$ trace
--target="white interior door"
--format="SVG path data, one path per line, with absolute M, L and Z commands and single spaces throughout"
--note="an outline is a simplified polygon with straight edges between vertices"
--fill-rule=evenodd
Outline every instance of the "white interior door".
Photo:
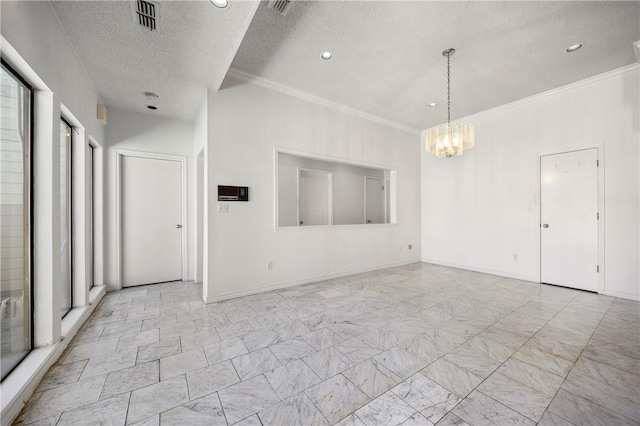
M 124 287 L 153 283 L 182 280 L 182 192 L 181 163 L 176 161 L 128 156 L 122 156 L 121 161 L 121 213 L 122 281 Z
M 298 180 L 298 222 L 299 226 L 307 226 L 328 225 L 332 224 L 332 173 L 327 171 L 307 169 L 299 169 Z
M 598 291 L 598 207 L 597 184 L 597 148 L 566 153 L 542 156 L 541 161 L 541 282 L 592 291 Z
M 385 223 L 385 205 L 384 182 L 383 178 L 367 177 L 365 179 L 365 197 L 366 201 L 365 208 L 365 223 L 370 224 Z

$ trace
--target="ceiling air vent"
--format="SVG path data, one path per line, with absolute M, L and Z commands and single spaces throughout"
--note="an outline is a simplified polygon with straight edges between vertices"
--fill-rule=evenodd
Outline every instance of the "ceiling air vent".
M 150 31 L 154 31 L 158 30 L 159 24 L 159 11 L 160 13 L 159 4 L 144 0 L 136 0 L 134 4 L 132 4 L 132 17 L 136 23 Z
M 286 15 L 290 9 L 292 0 L 269 0 L 267 3 L 267 8 L 268 8 L 277 12 L 283 15 Z

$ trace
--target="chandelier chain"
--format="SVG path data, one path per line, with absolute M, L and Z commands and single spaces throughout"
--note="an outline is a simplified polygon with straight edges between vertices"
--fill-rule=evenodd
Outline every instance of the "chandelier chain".
M 450 58 L 451 54 L 447 54 L 447 95 L 448 99 L 447 108 L 447 121 L 449 125 L 450 123 L 451 112 L 450 101 Z

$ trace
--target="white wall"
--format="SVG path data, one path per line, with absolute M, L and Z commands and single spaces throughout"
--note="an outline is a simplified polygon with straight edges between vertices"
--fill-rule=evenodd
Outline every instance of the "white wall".
M 333 171 L 333 225 L 356 224 L 364 224 L 364 180 L 365 176 L 385 178 L 385 170 L 367 168 L 340 163 L 317 160 L 288 154 L 280 153 L 278 161 L 278 226 L 297 226 L 297 190 L 298 168 L 305 168 Z
M 187 157 L 187 169 L 188 175 L 187 188 L 188 192 L 187 197 L 188 202 L 187 211 L 187 243 L 188 247 L 187 260 L 187 277 L 192 281 L 195 277 L 195 270 L 196 258 L 195 254 L 196 238 L 195 190 L 196 166 L 193 142 L 194 138 L 194 123 L 157 116 L 112 108 L 108 108 L 108 123 L 106 131 L 106 194 L 107 204 L 105 230 L 105 282 L 109 290 L 119 289 L 116 265 L 116 202 L 115 179 L 116 150 L 129 150 L 143 152 L 175 155 Z
M 196 260 L 195 281 L 199 283 L 203 282 L 204 270 L 204 261 L 205 255 L 204 250 L 206 229 L 204 220 L 206 193 L 206 178 L 205 149 L 207 144 L 208 134 L 207 91 L 203 89 L 204 95 L 194 123 L 194 155 L 196 158 L 196 217 L 195 229 L 196 235 Z
M 234 80 L 219 92 L 208 92 L 209 137 L 206 156 L 208 192 L 208 250 L 205 277 L 205 299 L 209 302 L 283 286 L 413 261 L 420 260 L 420 185 L 419 136 L 254 84 Z M 274 231 L 274 146 L 292 150 L 387 168 L 398 168 L 398 224 L 344 226 L 320 229 L 296 228 Z M 250 202 L 229 203 L 229 213 L 216 213 L 215 189 L 218 184 L 249 186 Z M 273 270 L 266 271 L 266 261 L 273 261 Z M 413 250 L 407 251 L 407 244 L 413 244 Z
M 634 299 L 640 298 L 639 197 L 640 182 L 639 169 L 639 67 L 635 65 L 462 119 L 476 125 L 476 147 L 460 157 L 451 159 L 438 159 L 422 151 L 422 240 L 424 261 L 451 265 L 539 282 L 540 259 L 539 254 L 539 155 L 592 147 L 598 147 L 603 173 L 604 203 L 600 218 L 604 221 L 601 272 L 604 276 L 604 293 Z

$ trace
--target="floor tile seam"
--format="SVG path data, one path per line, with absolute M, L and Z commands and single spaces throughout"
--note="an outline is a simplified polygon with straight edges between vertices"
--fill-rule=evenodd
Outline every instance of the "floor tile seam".
M 225 419 L 225 423 L 228 425 L 230 424 L 227 418 L 227 414 L 226 413 L 223 405 L 218 391 L 215 392 L 222 411 L 223 415 Z M 207 394 L 210 395 L 212 394 Z M 191 398 L 190 401 L 191 403 Z M 248 417 L 250 417 L 249 415 Z M 242 421 L 241 419 L 240 421 Z
M 314 374 L 315 376 L 319 378 L 320 382 L 319 384 L 329 379 L 330 378 L 324 379 L 322 379 L 318 373 L 306 362 L 304 358 L 300 358 L 299 360 L 303 362 Z M 335 375 L 340 374 L 344 371 L 346 371 L 346 369 L 340 372 Z M 271 369 L 270 371 L 272 371 Z M 311 385 L 310 387 L 312 387 Z
M 592 404 L 597 406 L 602 409 L 606 412 L 610 412 L 631 422 L 631 424 L 637 424 L 637 421 L 628 417 L 622 413 L 613 409 L 609 407 L 606 407 L 601 404 L 583 396 L 575 394 L 566 389 L 560 389 L 567 393 L 568 393 L 577 398 L 582 399 Z M 561 417 L 559 414 L 553 413 Z
M 535 334 L 532 336 L 518 348 L 512 353 L 512 355 L 507 358 L 498 366 L 487 376 L 470 391 L 465 397 L 460 399 L 462 400 L 458 403 L 460 403 L 466 399 L 470 393 L 476 390 L 484 395 L 485 395 L 483 391 L 482 393 L 478 388 L 490 377 L 504 365 L 508 360 L 512 358 L 514 354 L 518 352 L 523 347 L 532 339 Z M 459 366 L 453 362 L 449 361 L 450 362 L 460 368 L 470 373 L 475 375 L 476 374 L 463 367 Z M 545 409 L 545 412 L 551 402 L 555 396 L 555 395 L 550 399 L 549 403 Z M 534 390 L 536 390 L 531 387 L 525 384 L 523 384 L 525 386 L 530 389 Z M 525 416 L 518 412 L 518 414 L 522 415 L 523 417 L 528 418 L 529 417 Z M 496 399 L 489 397 L 487 394 L 486 396 L 494 400 Z M 506 406 L 505 404 L 499 403 L 502 405 Z M 520 384 L 522 384 L 522 383 L 516 381 Z M 455 392 L 451 392 L 454 393 L 455 395 Z M 536 422 L 537 424 L 537 421 L 533 421 Z M 500 401 L 495 401 L 498 402 Z M 456 406 L 458 405 L 457 403 Z M 509 408 L 511 407 L 506 407 Z
M 566 392 L 569 392 L 565 389 L 563 389 L 567 379 L 572 372 L 575 367 L 576 363 L 580 360 L 584 351 L 588 345 L 591 340 L 591 339 L 600 325 L 606 315 L 606 312 L 610 309 L 611 303 L 600 320 L 597 327 L 593 331 L 591 336 L 587 342 L 583 347 L 580 353 L 576 359 L 572 364 L 569 370 L 563 379 L 562 383 L 560 385 L 551 399 L 545 410 L 546 411 L 548 410 L 550 406 L 553 401 L 557 396 L 560 390 L 562 390 Z M 592 403 L 596 403 L 586 398 L 582 398 Z M 572 299 L 573 300 L 576 298 Z M 578 395 L 573 395 L 576 396 Z M 605 408 L 607 407 L 602 407 Z
M 332 424 L 325 415 L 320 409 L 314 401 L 306 392 L 308 390 L 312 387 L 317 386 L 325 382 L 321 380 L 321 382 L 311 386 L 304 390 L 292 396 L 293 397 L 294 397 L 300 394 L 305 394 L 305 395 L 309 400 L 314 407 L 322 417 L 327 423 L 327 424 L 332 425 Z M 259 414 L 258 416 L 262 424 L 262 418 L 261 420 Z M 344 417 L 348 417 L 348 414 L 347 416 Z M 340 374 L 342 373 L 337 373 Z
M 127 406 L 125 411 L 124 422 L 125 426 L 127 424 L 127 420 L 129 412 L 129 410 L 131 402 L 132 391 L 129 392 L 129 397 L 127 402 Z
M 617 341 L 613 341 L 608 337 L 602 337 L 601 336 L 597 337 L 598 342 L 593 343 L 601 346 L 606 345 L 613 346 L 615 350 L 608 349 L 611 351 L 627 357 L 635 359 L 640 360 L 640 346 L 640 342 L 632 342 L 630 346 L 626 346 L 622 342 L 622 346 L 618 341 L 625 339 L 619 339 Z M 636 352 L 634 346 L 639 348 L 639 351 Z M 620 349 L 624 351 L 628 351 L 627 353 L 621 352 Z M 589 343 L 595 339 L 589 339 Z
M 244 381 L 239 374 L 235 365 L 232 361 L 232 359 L 227 359 L 229 360 L 221 361 L 218 363 L 217 363 L 213 365 L 219 364 L 223 362 L 228 361 L 231 365 L 232 366 L 237 377 L 239 381 L 239 382 L 236 383 L 240 383 Z M 225 386 L 224 388 L 217 390 L 219 391 L 223 389 L 225 389 L 233 385 L 228 385 L 230 386 Z M 266 375 L 265 378 L 266 380 Z
M 337 422 L 335 423 L 338 423 L 344 419 L 345 417 L 349 417 L 350 414 L 354 413 L 372 401 L 373 401 L 381 396 L 382 395 L 379 395 L 374 398 L 372 398 L 364 391 L 362 389 L 346 376 L 344 375 L 344 371 L 341 373 L 339 373 L 332 377 L 335 377 L 339 375 L 340 375 L 347 381 L 353 385 L 357 389 L 365 396 L 367 397 L 368 401 L 354 409 L 352 411 Z
M 573 374 L 582 378 L 595 381 L 602 385 L 610 387 L 623 393 L 620 395 L 614 395 L 614 398 L 621 400 L 627 403 L 638 407 L 640 412 L 640 400 L 636 401 L 630 399 L 624 394 L 624 390 L 608 383 L 603 382 L 593 377 L 583 374 L 579 372 L 572 372 Z M 594 401 L 592 401 L 588 398 L 583 396 L 583 398 L 590 400 L 592 402 L 597 403 Z
M 549 413 L 554 416 L 556 416 L 560 418 L 569 424 L 573 426 L 582 426 L 582 425 L 574 423 L 573 421 L 564 417 L 560 414 L 550 411 L 548 406 L 547 408 L 544 412 L 543 415 L 543 417 L 545 413 Z
M 511 407 L 489 395 L 481 390 L 480 390 L 476 388 L 475 390 L 479 393 L 499 404 L 514 412 L 515 412 L 526 419 L 531 421 L 535 424 L 537 425 L 545 411 L 547 410 L 549 405 L 552 400 L 551 398 L 550 402 L 549 402 L 540 416 L 540 419 L 537 420 L 533 419 L 517 410 L 517 409 Z
M 420 410 L 415 406 L 408 401 L 405 400 L 402 396 L 392 390 L 396 388 L 400 385 L 408 381 L 410 379 L 406 379 L 394 385 L 391 389 L 387 390 L 395 395 L 412 408 L 418 413 L 422 414 L 425 409 Z M 461 402 L 466 398 L 461 398 L 453 392 L 438 384 L 438 383 L 418 372 L 413 375 L 409 377 L 415 376 L 415 374 L 419 374 L 426 379 L 435 383 L 439 386 L 448 391 L 450 394 L 455 396 L 458 400 L 455 405 L 442 416 L 441 419 L 452 410 Z M 413 388 L 410 384 L 409 387 Z
M 639 385 L 640 383 L 640 371 L 635 372 L 624 370 L 612 365 L 607 364 L 601 360 L 591 359 L 587 353 L 584 357 L 590 361 L 595 363 L 600 364 L 608 368 L 613 369 L 622 373 L 626 375 L 631 375 L 637 377 Z M 640 365 L 640 359 L 628 356 L 623 354 L 618 355 L 623 355 L 638 361 Z M 595 380 L 601 383 L 607 384 L 609 383 L 604 382 L 592 377 Z M 582 359 L 582 353 L 581 356 Z M 614 385 L 609 385 L 612 386 Z
M 163 411 L 159 412 L 158 412 L 154 415 L 158 417 L 160 421 L 161 414 L 179 407 L 181 407 L 185 404 L 191 402 L 189 399 L 188 401 L 168 408 Z M 153 414 L 152 416 L 148 416 L 143 418 L 136 421 L 136 423 L 146 419 L 154 416 Z M 131 401 L 130 400 L 128 406 L 127 411 L 127 415 L 128 417 L 128 412 L 130 405 Z M 187 388 L 187 397 L 189 397 L 188 389 L 188 385 Z M 125 419 L 126 424 L 130 424 L 126 422 L 126 417 Z M 185 381 L 186 383 L 186 379 L 185 377 Z M 180 376 L 175 376 L 178 377 Z M 133 393 L 132 391 L 131 394 Z
M 501 364 L 495 371 L 501 367 L 510 359 L 532 340 L 537 334 L 544 326 L 542 326 L 539 330 L 532 335 L 522 344 L 506 359 Z M 519 361 L 524 362 L 543 371 L 548 372 L 548 371 L 541 368 L 529 362 L 515 358 Z M 556 356 L 555 355 L 547 353 L 548 352 L 538 349 L 542 352 L 552 356 Z M 486 338 L 494 342 L 499 343 L 489 337 Z M 529 385 L 523 384 L 526 386 L 530 387 Z M 550 372 L 548 373 L 556 375 Z M 516 380 L 519 383 L 524 384 Z M 559 357 L 563 359 L 565 358 Z M 533 348 L 536 349 L 538 348 Z M 560 377 L 562 376 L 557 376 Z
M 22 425 L 29 426 L 38 426 L 38 422 L 47 418 L 47 417 L 45 417 L 43 418 L 37 419 L 29 423 L 25 423 L 23 422 L 19 425 L 22 426 Z M 61 418 L 64 413 L 64 411 L 56 414 L 53 414 L 57 416 L 56 422 L 53 424 L 57 425 L 59 422 Z M 48 417 L 52 417 L 53 416 L 48 416 Z
M 580 355 L 580 358 L 584 357 L 584 358 L 594 362 L 597 362 L 604 365 L 608 367 L 614 368 L 627 374 L 631 374 L 638 375 L 630 371 L 624 370 L 616 366 L 608 364 L 601 358 L 597 359 L 591 356 L 588 353 L 584 354 L 584 353 Z M 622 354 L 618 354 L 615 352 L 609 351 L 615 354 L 625 356 Z M 628 357 L 631 358 L 633 357 Z M 608 358 L 607 361 L 609 360 Z
M 313 375 L 320 381 L 316 383 L 306 387 L 300 391 L 286 398 L 282 398 L 274 388 L 266 374 L 284 366 L 282 366 L 268 371 L 264 373 L 265 377 L 278 397 L 283 401 L 287 399 L 297 395 L 303 392 L 304 392 L 310 388 L 323 382 L 323 381 L 311 368 L 310 370 Z M 302 358 L 298 360 L 302 361 Z M 305 365 L 306 367 L 306 362 Z
M 102 390 L 104 386 L 104 382 L 101 388 L 101 392 L 97 400 L 84 404 L 70 408 L 70 409 L 58 411 L 58 420 L 56 423 L 59 421 L 63 413 L 71 411 L 85 407 L 101 401 L 100 397 L 102 393 Z M 37 421 L 42 420 L 47 417 L 42 417 L 44 418 L 37 419 L 28 424 L 35 424 Z M 35 408 L 35 404 L 29 411 L 29 413 Z M 114 395 L 112 396 L 105 399 L 108 399 L 116 396 L 118 395 Z M 91 378 L 99 377 L 101 376 L 95 376 Z M 128 393 L 126 392 L 122 392 L 121 394 Z M 43 391 L 42 393 L 43 393 L 47 391 Z M 105 381 L 106 383 L 106 379 L 105 377 Z M 51 416 L 46 416 L 49 417 Z

